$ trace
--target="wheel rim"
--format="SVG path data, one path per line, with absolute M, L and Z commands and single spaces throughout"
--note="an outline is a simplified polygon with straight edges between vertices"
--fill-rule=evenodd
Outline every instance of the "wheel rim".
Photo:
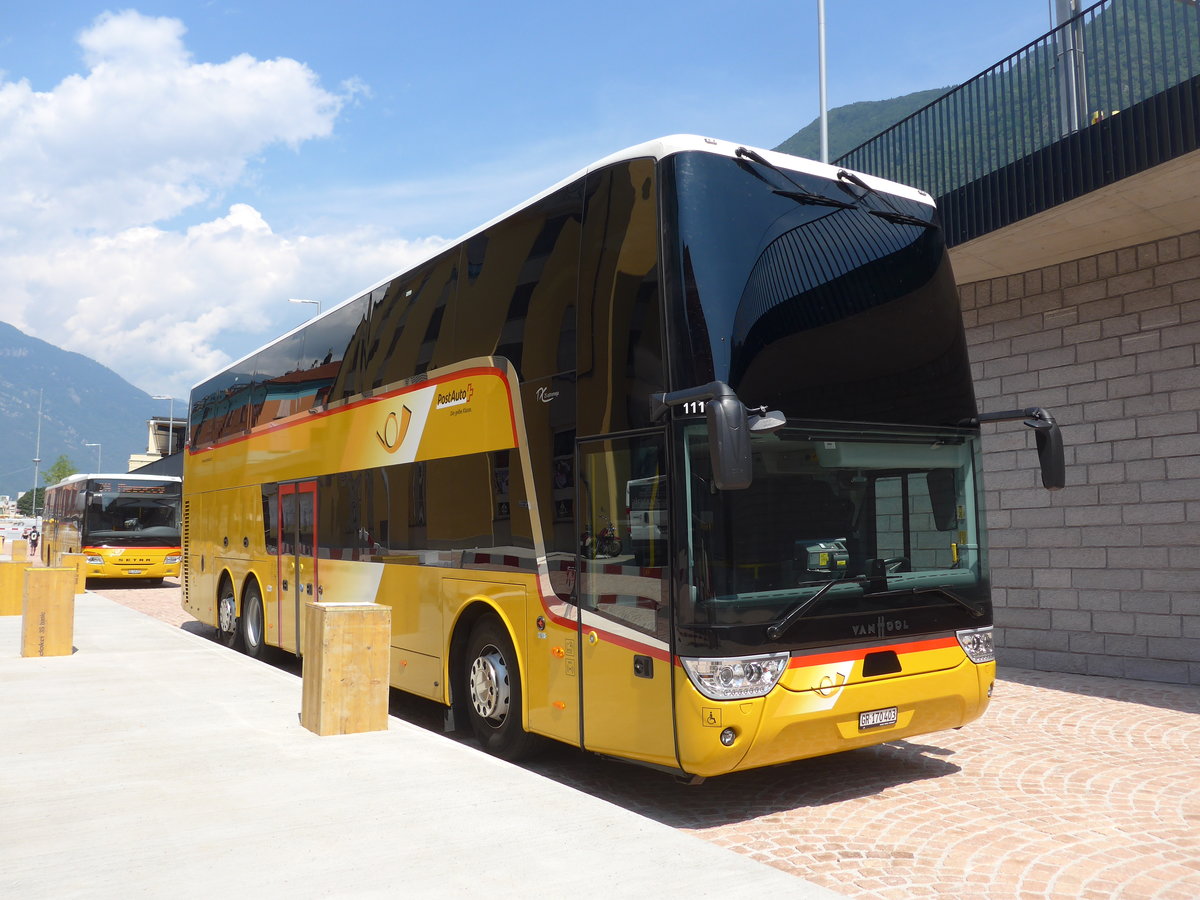
M 226 633 L 233 633 L 236 623 L 234 596 L 230 593 L 219 596 L 218 607 L 218 626 L 220 631 Z
M 470 672 L 470 697 L 474 709 L 481 719 L 497 726 L 503 723 L 507 715 L 511 699 L 507 669 L 503 656 L 495 646 L 489 644 L 479 654 L 472 664 Z

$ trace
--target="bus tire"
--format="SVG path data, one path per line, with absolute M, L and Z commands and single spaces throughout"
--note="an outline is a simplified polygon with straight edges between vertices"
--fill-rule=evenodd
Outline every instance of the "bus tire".
M 217 640 L 229 648 L 236 648 L 240 637 L 236 612 L 235 594 L 231 581 L 227 578 L 222 578 L 218 592 L 216 616 Z M 227 609 L 225 622 L 222 616 L 222 609 Z
M 242 614 L 239 620 L 239 627 L 243 652 L 252 659 L 262 659 L 265 643 L 264 614 L 261 593 L 257 582 L 251 579 L 247 586 L 242 605 Z
M 535 745 L 535 736 L 525 731 L 522 724 L 522 685 L 514 647 L 505 627 L 495 615 L 485 615 L 476 621 L 471 630 L 464 658 L 463 684 L 466 692 L 465 709 L 472 731 L 484 750 L 497 757 L 511 761 L 522 759 L 531 753 Z

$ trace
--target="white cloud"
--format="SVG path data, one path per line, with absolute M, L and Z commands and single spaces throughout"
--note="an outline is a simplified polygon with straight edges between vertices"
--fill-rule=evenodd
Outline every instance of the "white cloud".
M 310 313 L 285 304 L 289 296 L 322 297 L 327 309 L 369 283 L 435 252 L 443 242 L 436 237 L 420 241 L 389 240 L 367 230 L 340 235 L 291 238 L 275 234 L 254 208 L 237 203 L 222 218 L 191 227 L 182 233 L 143 225 L 107 236 L 79 237 L 53 251 L 0 257 L 0 282 L 9 284 L 6 305 L 12 299 L 28 314 L 9 318 L 18 327 L 103 362 L 147 391 L 184 397 L 190 385 L 263 342 L 252 335 L 282 333 Z M 45 327 L 47 309 L 59 311 L 49 332 Z
M 222 63 L 195 62 L 185 47 L 183 22 L 126 11 L 102 15 L 78 37 L 88 71 L 67 78 L 48 92 L 35 92 L 26 81 L 0 80 L 0 254 L 0 318 L 60 346 L 90 355 L 148 391 L 184 396 L 189 385 L 258 342 L 247 334 L 287 330 L 288 296 L 323 296 L 331 302 L 428 252 L 439 243 L 394 241 L 368 229 L 335 235 L 279 236 L 251 206 L 234 203 L 224 216 L 179 232 L 160 224 L 200 204 L 216 203 L 246 175 L 248 165 L 271 145 L 295 146 L 330 134 L 342 105 L 370 93 L 364 84 L 350 80 L 339 95 L 323 89 L 313 71 L 291 59 L 258 60 L 244 54 Z

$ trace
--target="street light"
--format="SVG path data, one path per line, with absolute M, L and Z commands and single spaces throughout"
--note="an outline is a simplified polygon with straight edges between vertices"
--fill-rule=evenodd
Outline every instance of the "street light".
M 321 301 L 312 299 L 290 298 L 288 302 L 300 304 L 315 304 L 318 308 L 318 316 L 322 313 L 322 306 Z
M 169 400 L 169 424 L 168 428 L 169 434 L 167 455 L 171 455 L 175 449 L 175 443 L 174 436 L 175 432 L 174 425 L 173 408 L 174 398 L 166 395 L 155 395 L 152 399 L 159 400 Z
M 829 164 L 828 126 L 826 82 L 825 6 L 824 0 L 818 0 L 818 56 L 819 78 L 819 127 L 821 162 Z
M 85 442 L 83 446 L 90 447 L 97 447 L 97 467 L 96 472 L 98 473 L 102 472 L 101 459 L 101 443 L 93 443 Z

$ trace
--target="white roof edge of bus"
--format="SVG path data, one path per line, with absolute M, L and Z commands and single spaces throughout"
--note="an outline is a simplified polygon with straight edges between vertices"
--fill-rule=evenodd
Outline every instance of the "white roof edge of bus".
M 649 157 L 660 160 L 677 153 L 692 150 L 700 150 L 733 157 L 738 147 L 752 149 L 780 168 L 833 179 L 843 167 L 729 141 L 689 134 L 673 134 L 625 148 L 588 165 L 522 202 L 498 215 L 405 267 L 356 292 L 335 305 L 193 384 L 192 391 L 218 374 L 231 370 L 269 347 L 281 342 L 319 319 L 330 315 L 344 306 L 424 264 L 447 249 L 458 245 L 558 190 L 594 171 L 620 161 Z M 911 186 L 855 171 L 855 175 L 872 188 L 932 206 L 933 201 L 929 194 Z
M 67 484 L 90 479 L 124 479 L 166 481 L 182 481 L 181 477 L 177 476 L 127 473 L 81 473 L 68 476 L 55 484 L 46 486 L 46 488 L 57 487 Z

